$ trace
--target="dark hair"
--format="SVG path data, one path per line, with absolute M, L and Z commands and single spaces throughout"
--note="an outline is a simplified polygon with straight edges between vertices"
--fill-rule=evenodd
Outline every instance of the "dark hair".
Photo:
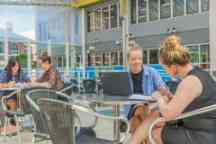
M 40 58 L 40 60 L 44 63 L 45 62 L 49 62 L 47 63 L 51 64 L 51 60 L 50 56 L 47 56 L 49 55 L 45 52 Z
M 19 67 L 17 77 L 19 81 L 21 70 L 21 66 L 18 59 L 15 57 L 11 57 L 9 60 L 7 65 L 5 69 L 7 72 L 7 78 L 8 80 L 12 80 L 12 67 L 14 67 L 17 63 Z

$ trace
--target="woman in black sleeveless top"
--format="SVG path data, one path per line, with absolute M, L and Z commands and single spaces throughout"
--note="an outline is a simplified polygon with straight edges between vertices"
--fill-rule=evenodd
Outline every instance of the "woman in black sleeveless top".
M 189 117 L 191 118 L 186 118 L 180 121 L 171 121 L 183 113 L 205 107 L 216 103 L 216 84 L 209 74 L 201 69 L 197 67 L 193 67 L 190 60 L 190 55 L 187 49 L 182 46 L 180 39 L 176 36 L 169 36 L 164 42 L 161 48 L 160 53 L 160 62 L 164 67 L 168 74 L 174 77 L 179 76 L 183 78 L 179 85 L 174 96 L 172 98 L 168 97 L 160 92 L 157 92 L 157 99 L 159 107 L 160 114 L 165 120 L 170 122 L 164 124 L 159 126 L 153 130 L 153 135 L 157 143 L 158 144 L 216 144 L 216 112 L 211 112 L 200 115 Z M 145 128 L 149 128 L 147 126 L 159 116 L 154 114 L 149 116 L 138 129 L 135 133 L 132 139 L 132 144 L 140 144 L 147 136 Z

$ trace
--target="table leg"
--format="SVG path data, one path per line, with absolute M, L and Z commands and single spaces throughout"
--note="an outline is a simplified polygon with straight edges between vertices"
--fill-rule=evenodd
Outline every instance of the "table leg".
M 73 114 L 72 119 L 72 128 L 73 126 L 72 137 L 73 139 L 72 142 L 73 140 L 72 144 L 76 144 L 76 138 L 75 125 L 75 119 L 74 118 L 75 112 L 76 111 L 72 110 L 72 116 Z
M 120 126 L 120 121 L 119 120 L 115 120 L 114 122 L 113 129 L 113 135 L 115 143 L 116 144 L 118 144 L 120 141 L 120 128 L 119 130 Z M 120 106 L 117 104 L 113 106 L 113 116 L 116 117 L 120 116 Z

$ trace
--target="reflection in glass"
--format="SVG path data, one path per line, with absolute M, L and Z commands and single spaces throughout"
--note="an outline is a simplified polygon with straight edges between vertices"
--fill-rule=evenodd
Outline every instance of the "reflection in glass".
M 99 8 L 95 11 L 94 24 L 95 30 L 93 31 L 100 31 L 101 29 L 101 9 Z
M 185 15 L 184 14 L 184 0 L 173 0 L 173 13 L 174 17 L 179 16 Z
M 111 15 L 110 13 L 111 17 L 111 19 L 110 17 L 111 21 L 111 28 L 116 28 L 117 26 L 117 5 L 111 5 L 111 13 L 110 11 Z
M 159 58 L 159 53 L 158 49 L 153 49 L 149 51 L 150 55 L 150 64 L 158 64 L 159 63 L 159 59 L 158 56 Z
M 171 17 L 171 6 L 170 8 L 171 5 L 170 0 L 160 0 L 160 17 L 161 19 L 165 19 Z
M 147 64 L 148 63 L 147 58 L 148 60 L 147 54 L 147 50 L 144 50 L 143 53 L 143 64 Z
M 193 45 L 195 46 L 187 46 L 189 50 L 191 57 L 191 62 L 194 64 L 198 64 L 199 62 L 199 50 L 197 45 Z
M 131 0 L 131 22 L 132 24 L 136 24 L 136 0 Z
M 205 12 L 203 11 L 208 11 L 209 9 L 209 0 L 201 0 L 202 11 Z
M 139 23 L 142 23 L 147 21 L 147 1 L 145 0 L 138 0 L 138 17 L 139 15 L 138 19 Z
M 187 14 L 191 14 L 198 13 L 198 0 L 187 0 L 186 5 L 187 10 Z
M 102 16 L 103 26 L 103 30 L 105 30 L 109 29 L 109 11 L 108 7 L 104 7 L 102 10 Z
M 158 8 L 158 0 L 150 0 L 149 3 L 149 17 L 150 21 L 158 20 L 158 11 L 159 13 Z

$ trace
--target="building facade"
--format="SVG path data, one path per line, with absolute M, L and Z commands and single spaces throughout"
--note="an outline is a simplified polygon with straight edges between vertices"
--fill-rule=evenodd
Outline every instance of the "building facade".
M 7 60 L 12 56 L 18 56 L 23 54 L 23 55 L 27 54 L 27 48 L 32 46 L 29 44 L 32 43 L 32 40 L 23 36 L 17 34 L 12 31 L 8 30 L 10 31 L 4 29 L 0 29 L 0 66 L 1 68 L 5 66 L 7 64 Z M 7 53 L 7 59 L 5 59 L 5 53 Z M 4 51 L 6 50 L 5 48 L 7 44 L 7 52 Z
M 128 0 L 129 10 L 128 18 L 129 20 L 129 27 L 128 25 L 130 39 L 134 39 L 143 49 L 144 58 L 143 61 L 146 64 L 155 64 L 159 62 L 159 49 L 161 41 L 170 34 L 176 34 L 180 36 L 184 44 L 189 50 L 191 54 L 193 63 L 200 66 L 208 71 L 210 67 L 209 40 L 209 0 Z M 119 65 L 123 64 L 122 55 L 122 21 L 120 15 L 120 4 L 119 0 L 108 0 L 105 2 L 89 6 L 85 8 L 86 14 L 87 39 L 88 59 L 88 65 Z
M 52 57 L 53 60 L 57 67 L 62 68 L 63 68 L 68 64 L 70 68 L 74 67 L 77 62 L 80 58 L 80 12 L 72 8 L 58 7 L 37 7 L 36 12 L 36 32 L 37 50 L 40 56 L 44 51 L 48 51 Z M 67 56 L 68 54 L 68 58 L 67 60 Z

